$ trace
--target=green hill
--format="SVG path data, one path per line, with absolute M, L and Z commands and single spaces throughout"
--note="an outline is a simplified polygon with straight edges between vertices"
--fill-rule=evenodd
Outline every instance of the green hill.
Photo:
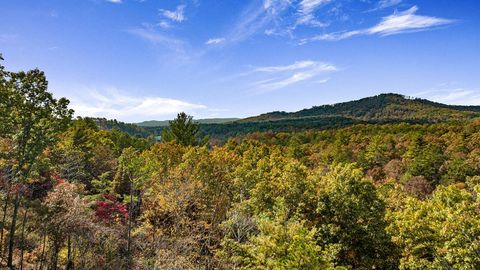
M 462 122 L 480 117 L 480 106 L 462 106 L 442 104 L 424 99 L 411 98 L 398 94 L 382 94 L 357 100 L 329 105 L 316 106 L 295 112 L 287 112 L 277 111 L 243 119 L 228 118 L 201 119 L 196 121 L 200 126 L 200 132 L 202 136 L 207 135 L 214 139 L 224 140 L 230 137 L 243 135 L 255 132 L 290 132 L 308 130 L 320 130 L 344 127 L 359 124 L 379 124 L 404 122 L 411 123 Z M 136 124 L 126 124 L 119 122 L 109 122 L 101 121 L 105 124 L 115 124 L 116 128 L 131 134 L 137 134 L 142 133 L 157 136 L 161 134 L 162 129 L 168 126 L 168 121 L 147 121 Z
M 316 106 L 296 112 L 272 112 L 240 120 L 239 122 L 255 122 L 318 117 L 330 117 L 335 116 L 349 118 L 362 121 L 393 120 L 403 120 L 426 121 L 431 122 L 464 120 L 479 117 L 480 115 L 480 106 L 456 106 L 443 104 L 417 98 L 413 99 L 397 94 L 382 94 L 357 100 L 329 105 Z

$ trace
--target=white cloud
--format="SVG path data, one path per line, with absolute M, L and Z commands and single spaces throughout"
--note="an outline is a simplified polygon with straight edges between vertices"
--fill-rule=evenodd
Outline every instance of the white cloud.
M 298 72 L 285 79 L 264 82 L 258 83 L 256 84 L 258 88 L 263 89 L 274 90 L 278 89 L 283 88 L 292 84 L 306 80 L 311 78 L 315 75 L 314 74 L 307 72 Z
M 253 70 L 253 72 L 260 73 L 275 74 L 274 78 L 263 79 L 253 83 L 253 86 L 260 92 L 270 91 L 279 89 L 304 81 L 312 79 L 317 79 L 314 83 L 326 83 L 328 79 L 319 79 L 317 77 L 328 72 L 338 71 L 337 67 L 331 64 L 322 62 L 307 60 L 302 61 L 298 61 L 292 64 L 280 66 L 272 66 L 258 67 Z
M 240 18 L 235 25 L 232 30 L 227 39 L 229 41 L 236 42 L 244 40 L 249 37 L 259 32 L 264 32 L 266 27 L 280 19 L 280 15 L 286 10 L 287 10 L 291 3 L 291 0 L 264 0 L 262 5 L 260 6 L 255 2 L 241 14 Z
M 321 35 L 306 39 L 300 40 L 300 45 L 311 41 L 321 40 L 326 41 L 335 41 L 361 35 L 378 35 L 385 36 L 410 32 L 423 31 L 431 29 L 435 27 L 450 24 L 455 21 L 452 20 L 441 18 L 419 15 L 414 14 L 418 11 L 418 6 L 414 6 L 407 10 L 402 12 L 396 12 L 389 16 L 382 18 L 382 21 L 376 25 L 370 28 L 350 31 L 331 33 Z
M 368 34 L 372 34 L 389 35 L 402 33 L 411 31 L 415 31 L 428 29 L 437 26 L 448 24 L 454 22 L 451 20 L 427 16 L 415 15 L 418 10 L 418 6 L 413 6 L 413 7 L 403 12 L 395 13 L 382 19 L 380 23 L 373 27 L 367 30 Z
M 319 79 L 321 80 L 314 81 L 314 83 L 322 84 L 326 83 L 331 79 L 329 78 L 325 78 L 323 79 Z
M 298 25 L 307 25 L 319 27 L 324 27 L 328 24 L 318 21 L 316 18 L 314 14 L 315 10 L 321 6 L 331 2 L 331 0 L 303 0 L 299 3 L 298 18 L 295 27 Z
M 369 10 L 366 12 L 371 12 L 384 9 L 387 8 L 395 6 L 401 3 L 403 1 L 401 0 L 380 0 L 377 4 L 375 8 Z
M 217 45 L 225 42 L 227 40 L 224 38 L 212 38 L 208 40 L 204 43 L 207 45 Z
M 412 96 L 424 98 L 434 101 L 442 103 L 457 105 L 480 105 L 480 89 L 453 88 L 454 89 L 436 89 L 424 91 L 412 94 L 410 95 Z
M 268 36 L 280 36 L 294 38 L 294 30 L 300 25 L 306 25 L 316 27 L 327 27 L 329 23 L 318 20 L 315 13 L 319 8 L 333 1 L 331 0 L 264 0 L 262 1 L 253 1 L 240 15 L 237 21 L 226 36 L 226 42 L 239 42 L 259 33 L 262 33 Z
M 159 27 L 165 29 L 171 28 L 173 26 L 170 24 L 171 23 L 165 20 L 161 20 L 158 24 Z
M 105 0 L 108 2 L 118 4 L 122 3 L 122 0 Z
M 383 0 L 379 1 L 378 7 L 381 9 L 386 8 L 400 4 L 403 1 L 401 0 Z
M 271 66 L 261 67 L 255 68 L 255 71 L 266 72 L 278 72 L 285 71 L 302 69 L 304 68 L 311 67 L 318 64 L 317 62 L 308 60 L 303 60 L 305 61 L 298 61 L 292 64 L 283 66 Z
M 162 9 L 159 10 L 160 14 L 161 15 L 166 18 L 173 21 L 177 22 L 181 22 L 185 20 L 186 19 L 184 13 L 184 12 L 186 5 L 179 5 L 174 11 Z
M 199 104 L 190 103 L 182 100 L 152 96 L 131 96 L 122 93 L 115 88 L 110 87 L 105 90 L 101 91 L 94 89 L 82 89 L 81 93 L 88 93 L 82 98 L 72 98 L 71 107 L 74 109 L 77 116 L 82 116 L 103 117 L 111 119 L 117 119 L 123 121 L 132 122 L 153 119 L 160 119 L 171 118 L 179 112 L 184 111 L 193 115 L 197 111 L 206 110 L 207 106 Z

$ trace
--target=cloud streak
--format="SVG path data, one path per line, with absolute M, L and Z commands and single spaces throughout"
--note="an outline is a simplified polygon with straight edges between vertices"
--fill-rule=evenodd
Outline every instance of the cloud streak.
M 227 41 L 232 42 L 237 42 L 242 41 L 255 34 L 259 32 L 264 30 L 268 25 L 276 23 L 282 13 L 287 10 L 291 3 L 291 0 L 264 0 L 261 6 L 255 3 L 245 10 L 233 28 L 233 30 L 228 36 Z
M 395 6 L 401 3 L 403 1 L 401 0 L 382 0 L 378 2 L 375 8 L 372 9 L 367 11 L 367 12 L 371 12 L 380 10 Z
M 257 81 L 252 84 L 258 91 L 258 93 L 266 92 L 280 89 L 295 84 L 317 78 L 316 83 L 326 83 L 329 79 L 318 79 L 319 76 L 329 72 L 338 71 L 338 68 L 331 64 L 327 63 L 309 60 L 305 60 L 303 61 L 298 61 L 288 65 L 278 66 L 267 66 L 254 68 L 253 72 L 273 75 L 274 77 Z
M 453 23 L 455 20 L 420 15 L 415 14 L 418 10 L 418 6 L 414 6 L 407 10 L 402 12 L 396 12 L 389 16 L 382 18 L 381 22 L 374 26 L 369 28 L 357 30 L 340 32 L 331 33 L 315 36 L 314 37 L 301 40 L 299 44 L 304 44 L 313 41 L 336 41 L 363 35 L 375 35 L 386 36 L 404 33 L 430 30 L 436 27 Z
M 224 38 L 212 38 L 208 40 L 204 43 L 207 45 L 218 45 L 223 43 L 227 40 Z
M 159 12 L 162 16 L 172 21 L 179 22 L 181 22 L 185 20 L 186 18 L 184 14 L 184 12 L 186 5 L 180 5 L 178 6 L 177 6 L 176 10 L 170 10 L 160 9 Z
M 480 89 L 468 89 L 459 87 L 461 88 L 445 89 L 439 89 L 423 91 L 418 93 L 411 94 L 411 96 L 426 98 L 430 100 L 447 104 L 460 105 L 480 105 Z
M 318 21 L 313 13 L 317 10 L 316 9 L 331 2 L 331 0 L 302 0 L 299 4 L 299 8 L 297 14 L 298 14 L 298 18 L 296 22 L 295 27 L 298 25 L 308 25 L 318 27 L 324 27 L 328 24 Z

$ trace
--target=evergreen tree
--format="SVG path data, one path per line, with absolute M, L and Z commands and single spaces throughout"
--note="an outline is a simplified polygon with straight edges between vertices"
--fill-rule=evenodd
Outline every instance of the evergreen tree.
M 195 123 L 192 116 L 190 116 L 183 112 L 182 112 L 177 115 L 177 118 L 169 122 L 169 127 L 165 128 L 162 132 L 162 141 L 167 142 L 175 141 L 179 144 L 186 146 L 191 145 L 197 145 L 200 143 L 197 136 L 199 129 L 199 124 Z

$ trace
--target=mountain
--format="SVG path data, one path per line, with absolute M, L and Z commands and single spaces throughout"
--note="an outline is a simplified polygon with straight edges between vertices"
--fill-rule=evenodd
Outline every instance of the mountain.
M 329 105 L 315 106 L 311 108 L 289 113 L 285 112 L 272 112 L 253 117 L 246 118 L 239 121 L 243 123 L 252 122 L 273 121 L 310 118 L 327 117 L 343 117 L 361 121 L 396 120 L 402 120 L 425 121 L 430 122 L 466 120 L 480 116 L 480 106 L 457 106 L 438 103 L 423 99 L 411 98 L 398 94 L 382 94 L 357 100 Z
M 208 135 L 213 139 L 224 140 L 230 137 L 239 136 L 255 132 L 290 132 L 306 130 L 318 130 L 344 127 L 359 124 L 378 124 L 403 122 L 420 124 L 441 122 L 466 121 L 480 117 L 480 106 L 462 106 L 442 104 L 424 99 L 406 97 L 399 94 L 390 93 L 378 95 L 357 100 L 329 105 L 316 106 L 295 112 L 286 112 L 276 111 L 242 119 L 228 118 L 206 119 L 197 120 L 200 125 L 200 136 Z M 140 130 L 152 135 L 160 135 L 163 128 L 168 127 L 168 121 L 147 121 L 137 124 Z M 128 130 L 131 126 L 122 126 L 121 130 Z
M 211 118 L 207 119 L 203 119 L 193 120 L 197 123 L 202 124 L 222 124 L 232 122 L 239 120 L 241 120 L 238 118 Z M 169 120 L 159 121 L 155 120 L 151 120 L 149 121 L 145 121 L 135 124 L 141 127 L 159 127 L 168 126 L 169 124 Z
M 411 98 L 398 94 L 388 93 L 357 100 L 329 105 L 316 106 L 309 109 L 304 109 L 297 112 L 285 112 L 277 111 L 243 119 L 230 123 L 201 125 L 200 130 L 203 135 L 208 135 L 212 138 L 223 139 L 234 136 L 239 136 L 254 132 L 287 132 L 307 130 L 316 130 L 338 128 L 358 124 L 378 124 L 403 122 L 420 124 L 429 123 L 459 121 L 466 121 L 480 117 L 480 106 L 462 106 L 448 105 L 417 98 Z

